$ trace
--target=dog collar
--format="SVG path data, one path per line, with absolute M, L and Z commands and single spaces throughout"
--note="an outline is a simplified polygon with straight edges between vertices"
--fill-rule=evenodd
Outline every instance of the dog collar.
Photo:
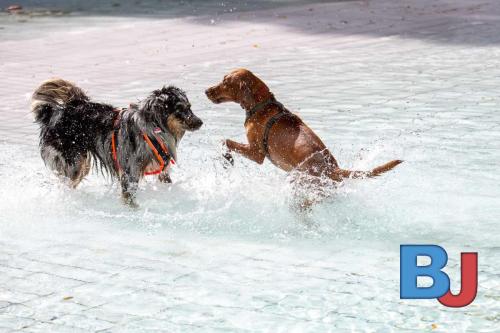
M 284 109 L 284 107 L 281 103 L 277 101 L 272 93 L 269 93 L 272 95 L 268 99 L 256 104 L 254 107 L 249 110 L 246 111 L 246 116 L 245 123 L 255 114 L 259 111 L 270 105 L 276 105 L 282 109 Z

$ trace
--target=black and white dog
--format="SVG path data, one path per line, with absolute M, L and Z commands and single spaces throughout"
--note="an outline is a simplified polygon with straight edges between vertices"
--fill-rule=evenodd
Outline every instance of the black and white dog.
M 42 83 L 32 96 L 32 110 L 36 121 L 40 126 L 40 146 L 42 158 L 47 166 L 69 182 L 72 187 L 76 187 L 89 172 L 93 161 L 95 166 L 120 179 L 122 190 L 122 197 L 125 203 L 135 206 L 134 197 L 139 180 L 146 174 L 158 174 L 161 181 L 171 182 L 168 170 L 169 163 L 175 163 L 177 146 L 186 131 L 194 131 L 202 127 L 202 120 L 193 113 L 185 93 L 178 88 L 171 86 L 156 90 L 147 98 L 138 105 L 131 105 L 127 108 L 117 109 L 110 105 L 92 102 L 82 90 L 70 82 L 60 79 L 52 79 Z

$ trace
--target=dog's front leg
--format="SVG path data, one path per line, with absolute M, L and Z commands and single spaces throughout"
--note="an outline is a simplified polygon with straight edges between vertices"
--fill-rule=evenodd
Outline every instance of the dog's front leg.
M 159 181 L 165 183 L 172 183 L 171 177 L 170 176 L 168 172 L 169 171 L 165 171 L 161 173 L 160 174 L 158 177 Z
M 261 151 L 257 146 L 249 144 L 244 144 L 233 141 L 229 139 L 225 141 L 228 149 L 242 155 L 247 158 L 259 164 L 262 164 L 265 158 L 265 154 L 261 152 Z
M 135 202 L 135 194 L 137 190 L 138 185 L 139 177 L 133 176 L 129 173 L 124 172 L 121 176 L 122 199 L 123 202 L 133 208 L 137 208 L 139 206 Z

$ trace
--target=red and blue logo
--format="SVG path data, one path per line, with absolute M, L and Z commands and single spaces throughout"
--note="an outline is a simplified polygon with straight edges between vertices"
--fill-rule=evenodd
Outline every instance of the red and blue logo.
M 400 245 L 400 299 L 432 299 L 437 298 L 440 303 L 448 307 L 463 307 L 472 303 L 477 295 L 478 256 L 477 252 L 467 252 L 461 253 L 461 288 L 459 293 L 455 295 L 451 293 L 449 276 L 441 270 L 446 266 L 448 259 L 447 252 L 441 247 L 437 245 Z M 423 287 L 419 287 L 417 284 L 418 277 L 427 277 L 431 278 L 433 282 L 431 286 Z M 417 262 L 418 257 L 428 257 L 431 263 L 427 265 L 418 265 Z

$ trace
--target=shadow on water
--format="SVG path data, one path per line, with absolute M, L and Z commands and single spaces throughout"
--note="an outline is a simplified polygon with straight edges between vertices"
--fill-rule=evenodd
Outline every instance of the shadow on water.
M 500 5 L 493 3 L 473 3 L 465 1 L 404 1 L 400 2 L 363 0 L 364 1 L 344 0 L 316 1 L 292 0 L 258 1 L 197 1 L 145 0 L 105 1 L 28 0 L 15 2 L 23 5 L 23 12 L 17 15 L 10 15 L 5 12 L 0 14 L 0 28 L 5 29 L 2 25 L 36 23 L 37 19 L 44 17 L 63 17 L 68 18 L 96 17 L 169 19 L 174 18 L 189 18 L 193 23 L 209 25 L 214 24 L 221 25 L 234 22 L 264 23 L 283 26 L 308 34 L 364 35 L 384 37 L 399 36 L 441 43 L 476 45 L 495 45 L 500 43 L 500 36 L 492 38 L 500 28 Z M 0 0 L 0 7 L 4 9 L 16 1 Z

